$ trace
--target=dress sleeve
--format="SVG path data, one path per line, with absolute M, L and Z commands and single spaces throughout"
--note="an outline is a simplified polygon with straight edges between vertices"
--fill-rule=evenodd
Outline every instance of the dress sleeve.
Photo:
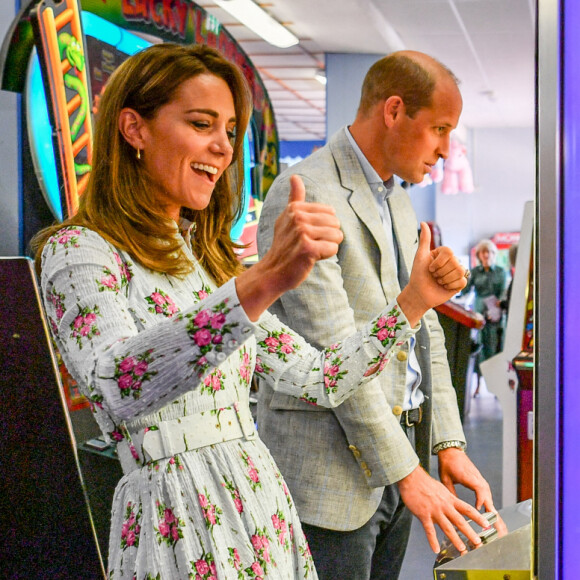
M 276 391 L 298 398 L 310 404 L 328 407 L 336 407 L 349 397 L 358 387 L 377 377 L 391 358 L 409 338 L 415 334 L 420 327 L 411 328 L 395 299 L 376 317 L 355 334 L 320 351 L 307 343 L 302 337 L 281 323 L 277 317 L 267 313 L 260 318 L 256 337 L 258 348 L 255 372 Z
M 193 307 L 146 329 L 137 327 L 131 314 L 127 294 L 132 273 L 114 248 L 100 236 L 87 228 L 67 227 L 49 239 L 43 252 L 41 285 L 46 312 L 58 347 L 68 369 L 92 404 L 101 408 L 115 421 L 128 421 L 160 409 L 185 392 L 196 388 L 202 378 L 222 362 L 255 332 L 255 327 L 247 317 L 237 298 L 233 279 Z

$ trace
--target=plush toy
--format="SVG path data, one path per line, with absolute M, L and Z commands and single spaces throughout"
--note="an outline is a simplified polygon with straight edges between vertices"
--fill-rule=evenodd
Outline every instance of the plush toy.
M 456 194 L 460 192 L 468 193 L 472 193 L 474 189 L 473 179 L 471 169 L 467 158 L 465 145 L 453 139 L 450 143 L 449 159 L 445 160 L 443 172 L 444 172 L 441 188 L 442 193 L 447 194 Z

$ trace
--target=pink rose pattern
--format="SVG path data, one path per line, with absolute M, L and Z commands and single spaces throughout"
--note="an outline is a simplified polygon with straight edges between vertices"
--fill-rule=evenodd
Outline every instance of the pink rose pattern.
M 212 395 L 215 398 L 216 393 L 224 389 L 224 380 L 226 377 L 224 373 L 218 368 L 217 368 L 204 378 L 200 392 Z
M 270 552 L 270 545 L 271 539 L 267 533 L 266 527 L 257 529 L 255 534 L 251 536 L 251 541 L 255 556 L 255 560 L 250 566 L 245 569 L 248 578 L 259 580 L 263 580 L 268 572 L 269 566 L 271 565 L 275 567 L 276 563 L 272 558 Z
M 278 541 L 285 551 L 289 551 L 290 547 L 289 537 L 288 539 L 289 529 L 287 523 L 282 512 L 278 509 L 271 517 L 272 522 Z
M 334 344 L 326 350 L 324 366 L 324 375 L 325 389 L 328 394 L 337 392 L 337 382 L 343 378 L 349 372 L 340 368 L 343 363 L 342 355 L 336 353 L 341 349 L 341 344 Z
M 179 312 L 179 309 L 171 298 L 164 292 L 157 287 L 154 292 L 149 296 L 145 297 L 146 302 L 150 304 L 148 311 L 156 314 L 160 314 L 166 317 L 172 317 L 175 313 Z
M 199 504 L 202 510 L 206 526 L 209 530 L 213 530 L 213 527 L 221 524 L 220 517 L 223 513 L 222 509 L 218 506 L 210 502 L 210 496 L 206 489 L 204 489 L 205 494 L 198 494 Z
M 120 292 L 121 287 L 119 281 L 113 272 L 109 268 L 105 266 L 103 269 L 103 273 L 100 279 L 96 280 L 98 288 L 100 292 L 108 291 L 112 291 L 116 293 Z
M 83 342 L 88 342 L 94 337 L 100 335 L 100 332 L 96 323 L 97 317 L 101 315 L 99 309 L 96 304 L 93 308 L 85 307 L 81 309 L 78 314 L 70 325 L 71 332 L 70 337 L 76 340 L 79 349 L 83 349 Z
M 262 341 L 258 342 L 259 346 L 267 350 L 268 352 L 276 354 L 278 358 L 286 362 L 288 361 L 287 355 L 292 354 L 300 348 L 293 338 L 289 333 L 282 331 L 272 331 L 268 333 L 267 338 Z
M 185 315 L 188 320 L 187 329 L 188 335 L 198 347 L 202 356 L 195 361 L 197 369 L 197 374 L 200 378 L 206 372 L 210 365 L 205 356 L 208 353 L 213 350 L 219 352 L 223 350 L 222 344 L 226 336 L 232 333 L 233 328 L 238 326 L 238 322 L 232 322 L 226 325 L 227 315 L 231 312 L 231 308 L 227 305 L 230 300 L 226 299 L 221 303 L 215 306 L 211 309 L 204 309 Z
M 299 554 L 303 557 L 304 561 L 303 567 L 304 573 L 305 578 L 309 577 L 309 575 L 313 574 L 314 570 L 314 564 L 310 550 L 310 549 L 307 543 L 303 543 L 305 544 L 299 546 Z
M 208 297 L 211 293 L 211 289 L 207 285 L 203 284 L 201 290 L 195 291 L 193 292 L 194 300 L 196 303 Z
M 73 226 L 68 226 L 61 229 L 48 239 L 47 244 L 52 250 L 53 255 L 54 255 L 58 246 L 62 246 L 67 250 L 66 254 L 68 254 L 68 248 L 78 248 L 79 237 L 84 230 L 84 228 L 80 228 Z
M 171 508 L 168 508 L 163 504 L 158 501 L 156 503 L 158 514 L 158 518 L 157 526 L 154 528 L 157 534 L 157 540 L 159 544 L 165 542 L 168 546 L 173 547 L 183 536 L 182 528 L 186 524 L 176 516 Z
M 140 524 L 139 522 L 141 518 L 142 512 L 141 505 L 137 511 L 135 506 L 132 502 L 128 502 L 126 507 L 124 524 L 123 522 L 121 533 L 121 549 L 124 550 L 129 547 L 133 547 L 137 548 L 139 546 Z
M 252 374 L 252 365 L 250 356 L 245 347 L 239 350 L 240 360 L 240 364 L 238 368 L 238 374 L 241 381 L 243 385 L 248 386 L 250 385 Z
M 272 368 L 265 363 L 263 361 L 260 356 L 256 356 L 254 370 L 254 374 L 264 378 L 272 372 Z
M 239 491 L 234 485 L 228 478 L 224 476 L 224 481 L 221 485 L 230 492 L 231 497 L 235 507 L 238 513 L 242 514 L 244 510 L 243 502 L 242 502 Z
M 57 292 L 53 287 L 48 292 L 46 296 L 48 302 L 51 303 L 54 308 L 54 314 L 56 318 L 56 322 L 51 316 L 48 316 L 51 327 L 54 335 L 58 335 L 58 324 L 63 317 L 66 310 L 64 304 L 65 298 L 65 294 Z
M 188 577 L 195 580 L 217 580 L 217 571 L 213 555 L 204 551 L 202 555 L 198 560 L 190 562 L 192 566 L 194 573 Z
M 121 284 L 121 288 L 127 287 L 133 276 L 131 269 L 131 263 L 127 263 L 122 259 L 118 253 L 113 251 L 113 256 L 119 268 L 121 278 L 120 282 Z
M 154 360 L 152 354 L 155 349 L 149 349 L 143 353 L 136 355 L 127 355 L 115 358 L 115 373 L 113 377 L 116 381 L 120 390 L 122 398 L 127 397 L 132 395 L 134 399 L 138 399 L 141 394 L 143 384 L 157 374 L 157 370 L 150 370 L 149 367 Z
M 240 556 L 237 548 L 228 547 L 229 557 L 228 562 L 237 572 L 238 580 L 244 580 L 245 577 L 242 571 L 242 564 Z
M 167 462 L 166 468 L 166 472 L 171 474 L 174 470 L 179 471 L 183 471 L 184 468 L 178 455 L 169 458 Z
M 255 466 L 252 459 L 246 451 L 242 451 L 240 454 L 247 468 L 246 478 L 250 485 L 253 491 L 256 491 L 257 489 L 262 487 L 259 476 L 259 470 Z
M 293 507 L 293 503 L 291 495 L 287 486 L 280 472 L 276 470 L 275 474 L 278 484 L 282 489 L 289 507 L 291 510 Z
M 397 305 L 384 316 L 379 317 L 373 321 L 371 335 L 377 338 L 381 343 L 383 347 L 391 348 L 395 342 L 398 331 L 403 327 L 404 323 L 399 320 L 401 312 Z M 388 353 L 381 353 L 370 362 L 364 376 L 369 376 L 382 371 L 390 359 Z

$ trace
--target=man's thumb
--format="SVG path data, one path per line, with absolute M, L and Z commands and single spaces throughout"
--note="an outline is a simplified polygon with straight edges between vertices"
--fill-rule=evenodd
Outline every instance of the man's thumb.
M 296 175 L 292 175 L 290 178 L 290 191 L 289 196 L 288 203 L 294 202 L 305 201 L 305 189 L 304 184 L 300 176 Z
M 421 232 L 419 242 L 418 252 L 426 254 L 430 253 L 431 249 L 431 231 L 429 227 L 426 222 L 421 222 Z

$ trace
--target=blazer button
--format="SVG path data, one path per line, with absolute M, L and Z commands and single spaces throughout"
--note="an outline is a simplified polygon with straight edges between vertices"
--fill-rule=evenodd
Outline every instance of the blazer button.
M 397 358 L 399 361 L 403 361 L 407 360 L 407 355 L 405 351 L 400 350 L 397 354 Z
M 355 457 L 358 458 L 362 455 L 361 454 L 357 447 L 353 445 L 349 445 L 349 448 L 352 452 Z
M 400 417 L 403 411 L 402 407 L 398 405 L 397 405 L 392 408 L 392 410 L 393 414 Z
M 368 471 L 368 464 L 367 466 L 366 462 L 362 461 L 360 464 L 361 468 L 366 471 Z
M 372 473 L 370 469 L 366 469 L 364 472 L 365 476 L 369 478 L 371 477 Z

